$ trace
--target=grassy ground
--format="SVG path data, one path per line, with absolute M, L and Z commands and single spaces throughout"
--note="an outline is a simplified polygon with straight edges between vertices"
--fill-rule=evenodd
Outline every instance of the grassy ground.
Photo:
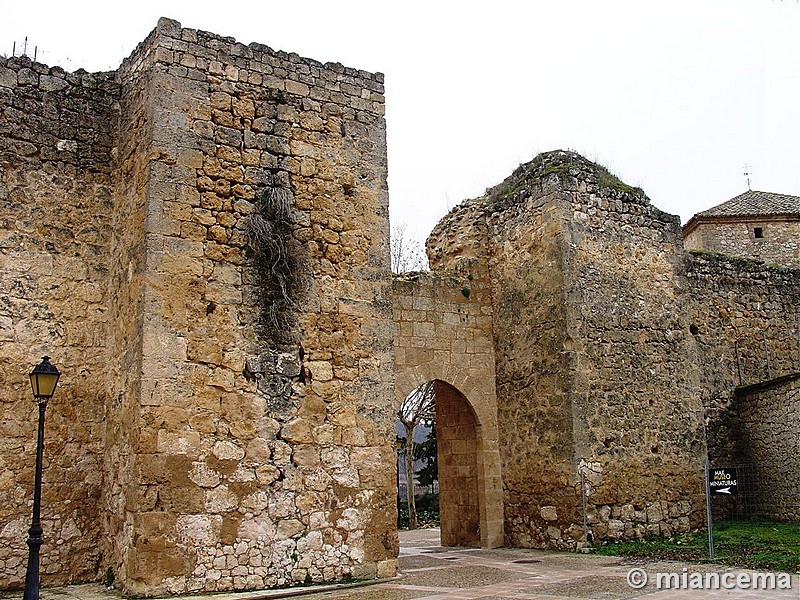
M 726 521 L 714 524 L 715 562 L 728 565 L 775 572 L 800 572 L 800 524 L 794 523 Z M 665 539 L 656 539 L 599 546 L 594 552 L 600 554 L 650 558 L 661 560 L 678 560 L 708 562 L 707 533 L 702 531 Z

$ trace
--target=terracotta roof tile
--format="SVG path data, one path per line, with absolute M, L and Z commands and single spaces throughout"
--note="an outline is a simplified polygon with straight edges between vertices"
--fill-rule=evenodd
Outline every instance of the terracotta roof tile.
M 748 191 L 698 214 L 694 217 L 725 217 L 748 216 L 793 215 L 800 215 L 800 197 L 782 194 L 757 191 Z

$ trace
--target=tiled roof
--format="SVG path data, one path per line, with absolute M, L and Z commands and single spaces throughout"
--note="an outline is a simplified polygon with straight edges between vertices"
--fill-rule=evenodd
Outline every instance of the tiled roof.
M 800 215 L 800 197 L 782 194 L 757 191 L 748 191 L 721 204 L 699 213 L 694 217 L 727 217 L 750 216 L 791 215 Z

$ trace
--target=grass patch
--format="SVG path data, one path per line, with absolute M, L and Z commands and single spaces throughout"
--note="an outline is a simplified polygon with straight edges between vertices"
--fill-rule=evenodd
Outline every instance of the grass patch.
M 521 193 L 527 195 L 525 191 L 530 185 L 532 179 L 542 179 L 554 174 L 562 180 L 570 176 L 596 185 L 599 189 L 614 190 L 636 197 L 646 197 L 641 188 L 628 185 L 603 165 L 597 164 L 571 151 L 557 150 L 540 154 L 531 161 L 521 165 L 505 180 L 496 186 L 487 190 L 481 201 L 493 208 L 501 207 L 506 202 L 516 200 Z
M 640 195 L 644 194 L 643 190 L 639 187 L 627 185 L 617 176 L 604 167 L 598 165 L 598 173 L 599 171 L 598 184 L 600 188 L 611 188 L 626 193 L 636 195 Z
M 787 572 L 800 572 L 800 523 L 724 521 L 714 524 L 715 562 L 727 565 L 766 571 Z M 671 560 L 701 562 L 708 562 L 707 535 L 704 531 L 685 534 L 669 538 L 656 538 L 639 541 L 610 544 L 596 548 L 596 554 L 646 558 L 656 560 Z

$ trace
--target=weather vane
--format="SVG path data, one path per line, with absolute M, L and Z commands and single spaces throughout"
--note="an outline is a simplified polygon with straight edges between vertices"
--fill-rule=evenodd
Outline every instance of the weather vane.
M 744 167 L 744 174 L 746 178 L 747 183 L 748 191 L 751 191 L 751 185 L 750 176 L 751 174 L 749 165 L 745 164 Z

